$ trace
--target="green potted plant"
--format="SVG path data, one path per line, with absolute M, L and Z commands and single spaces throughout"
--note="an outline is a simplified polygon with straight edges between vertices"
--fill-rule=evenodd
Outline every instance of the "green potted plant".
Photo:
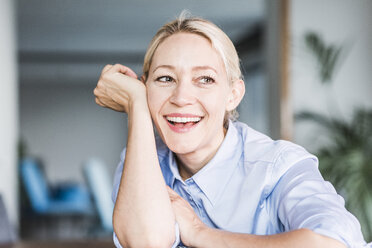
M 326 144 L 320 147 L 316 152 L 320 162 L 319 167 L 325 179 L 329 181 L 334 185 L 338 192 L 344 196 L 347 209 L 357 217 L 361 224 L 364 237 L 368 240 L 372 240 L 372 110 L 362 108 L 354 109 L 352 119 L 348 121 L 341 118 L 336 118 L 314 112 L 306 111 L 296 114 L 296 120 L 303 120 L 315 122 L 323 128 L 329 140 Z M 318 34 L 310 32 L 305 35 L 305 42 L 306 46 L 318 63 L 319 67 L 319 79 L 322 84 L 330 84 L 336 67 L 340 62 L 340 55 L 343 47 L 334 45 L 326 45 Z

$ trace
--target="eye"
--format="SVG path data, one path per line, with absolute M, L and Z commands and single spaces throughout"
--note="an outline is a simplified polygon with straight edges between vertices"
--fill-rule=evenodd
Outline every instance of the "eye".
M 215 80 L 211 77 L 207 76 L 203 76 L 199 78 L 198 82 L 202 84 L 211 84 L 215 82 Z
M 163 83 L 174 82 L 174 79 L 172 77 L 168 76 L 161 76 L 157 78 L 156 77 L 156 81 L 163 82 Z

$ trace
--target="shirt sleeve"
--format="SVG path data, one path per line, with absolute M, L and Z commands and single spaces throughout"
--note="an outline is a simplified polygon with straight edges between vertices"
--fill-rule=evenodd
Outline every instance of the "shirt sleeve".
M 125 147 L 120 156 L 120 161 L 115 172 L 114 179 L 112 197 L 112 199 L 115 205 L 120 183 L 120 182 L 123 170 L 124 161 L 125 159 L 126 150 Z M 179 227 L 177 223 L 175 225 L 175 241 L 173 245 L 172 244 L 172 248 L 174 248 L 178 246 L 180 242 L 180 236 Z M 122 248 L 122 247 L 114 231 L 113 233 L 113 239 L 114 243 L 117 248 Z
M 112 200 L 114 203 L 115 205 L 120 183 L 123 170 L 124 160 L 125 160 L 126 148 L 124 148 L 120 155 L 120 162 L 119 162 L 115 171 L 113 183 Z
M 275 206 L 277 216 L 284 228 L 284 231 L 288 231 L 303 228 L 309 229 L 319 234 L 333 238 L 342 242 L 349 247 L 364 247 L 366 243 L 363 238 L 360 225 L 358 221 L 344 206 L 344 199 L 337 193 L 332 185 L 323 179 L 317 167 L 317 163 L 312 159 L 305 159 L 295 164 L 288 169 L 279 180 L 272 192 L 271 197 L 272 202 Z

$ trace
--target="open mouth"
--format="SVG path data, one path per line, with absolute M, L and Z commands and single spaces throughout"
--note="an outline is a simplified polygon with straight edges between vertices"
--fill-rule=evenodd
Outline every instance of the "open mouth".
M 170 124 L 175 127 L 182 128 L 186 128 L 191 127 L 195 125 L 200 122 L 203 118 L 201 117 L 175 117 L 167 116 L 165 117 L 169 124 Z

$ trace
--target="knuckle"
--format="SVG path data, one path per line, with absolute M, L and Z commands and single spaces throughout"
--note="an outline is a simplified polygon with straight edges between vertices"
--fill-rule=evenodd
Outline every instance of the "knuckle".
M 99 81 L 105 81 L 100 83 L 102 84 L 101 85 L 105 84 L 103 83 L 105 82 L 109 82 L 110 80 L 110 76 L 112 75 L 108 72 L 104 73 L 101 77 L 102 80 Z
M 110 70 L 110 67 L 111 69 L 112 65 L 107 65 L 101 72 L 100 78 L 104 77 L 103 76 L 108 74 Z
M 95 96 L 100 99 L 101 99 L 105 96 L 103 92 L 100 90 L 96 88 L 93 93 L 94 93 L 94 97 Z
M 95 88 L 100 88 L 98 89 L 103 88 L 104 88 L 104 84 L 105 86 L 104 81 L 108 80 L 107 79 L 107 76 L 103 76 L 101 81 L 100 79 L 97 84 L 97 87 Z
M 102 70 L 103 72 L 106 71 L 112 67 L 112 65 L 110 64 L 108 64 L 104 66 Z

